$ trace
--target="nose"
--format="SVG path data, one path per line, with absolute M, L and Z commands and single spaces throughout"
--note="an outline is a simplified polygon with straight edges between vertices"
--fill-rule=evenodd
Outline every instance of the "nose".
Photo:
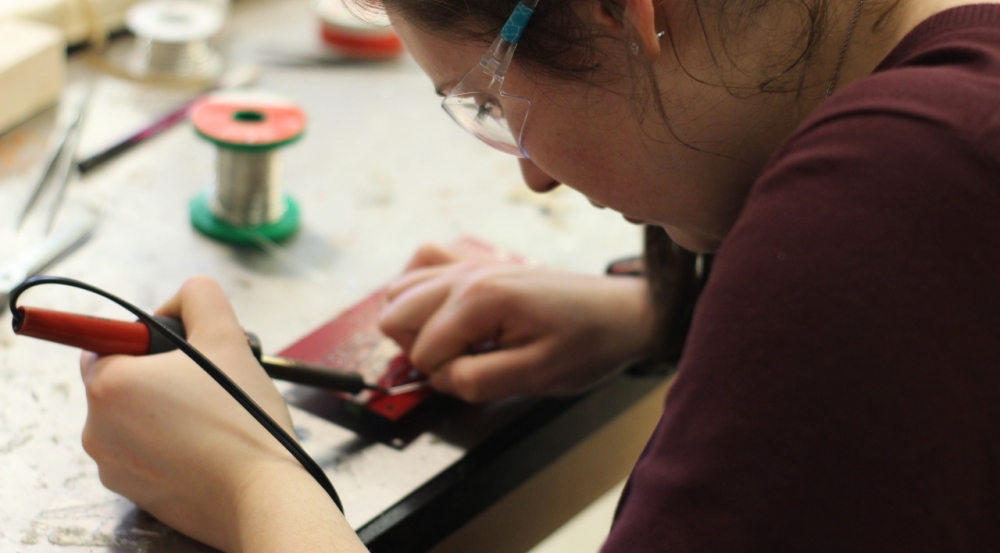
M 538 193 L 543 193 L 551 191 L 561 184 L 535 165 L 531 160 L 522 158 L 519 161 L 523 178 L 528 187 L 532 190 Z

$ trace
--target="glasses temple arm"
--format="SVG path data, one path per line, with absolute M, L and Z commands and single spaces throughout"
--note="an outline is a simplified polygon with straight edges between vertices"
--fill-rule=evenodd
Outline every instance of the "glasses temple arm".
M 497 38 L 479 62 L 483 69 L 493 76 L 494 82 L 503 79 L 509 67 L 515 48 L 521 37 L 526 26 L 532 15 L 538 0 L 525 0 L 518 3 L 514 11 L 508 19 Z

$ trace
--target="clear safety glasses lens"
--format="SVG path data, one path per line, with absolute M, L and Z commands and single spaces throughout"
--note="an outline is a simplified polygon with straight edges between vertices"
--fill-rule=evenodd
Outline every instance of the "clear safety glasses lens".
M 501 93 L 499 84 L 478 67 L 460 82 L 442 102 L 442 107 L 457 124 L 487 144 L 502 152 L 524 158 L 528 157 L 521 146 L 521 136 L 531 102 L 527 98 Z M 477 90 L 476 84 L 484 85 Z M 515 121 L 515 126 L 511 126 L 511 121 Z

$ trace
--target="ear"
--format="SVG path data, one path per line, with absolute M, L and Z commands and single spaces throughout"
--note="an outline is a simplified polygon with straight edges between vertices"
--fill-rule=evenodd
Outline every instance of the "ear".
M 605 4 L 599 0 L 599 13 L 596 18 L 599 23 L 613 28 L 615 32 L 621 32 L 627 30 L 622 27 L 628 25 L 635 34 L 628 33 L 623 37 L 631 42 L 637 41 L 650 60 L 658 58 L 661 52 L 659 37 L 656 28 L 655 4 L 656 0 L 610 0 L 619 6 L 623 15 L 619 17 L 609 11 Z
M 631 25 L 637 35 L 637 39 L 648 57 L 652 60 L 658 58 L 661 52 L 659 37 L 655 23 L 656 19 L 655 12 L 654 0 L 622 0 L 625 4 L 624 18 L 627 24 Z

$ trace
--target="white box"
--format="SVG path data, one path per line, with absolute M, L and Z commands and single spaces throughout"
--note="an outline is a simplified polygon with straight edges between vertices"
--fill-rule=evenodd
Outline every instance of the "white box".
M 0 134 L 57 101 L 66 81 L 66 43 L 62 31 L 50 26 L 29 21 L 8 20 L 0 22 Z
M 103 32 L 115 31 L 123 28 L 125 13 L 134 0 L 86 0 L 86 2 L 79 0 L 0 0 L 0 20 L 12 19 L 29 20 L 54 26 L 62 30 L 70 44 L 77 44 L 87 41 L 92 35 L 92 16 L 88 16 L 85 6 L 90 6 L 96 16 Z

